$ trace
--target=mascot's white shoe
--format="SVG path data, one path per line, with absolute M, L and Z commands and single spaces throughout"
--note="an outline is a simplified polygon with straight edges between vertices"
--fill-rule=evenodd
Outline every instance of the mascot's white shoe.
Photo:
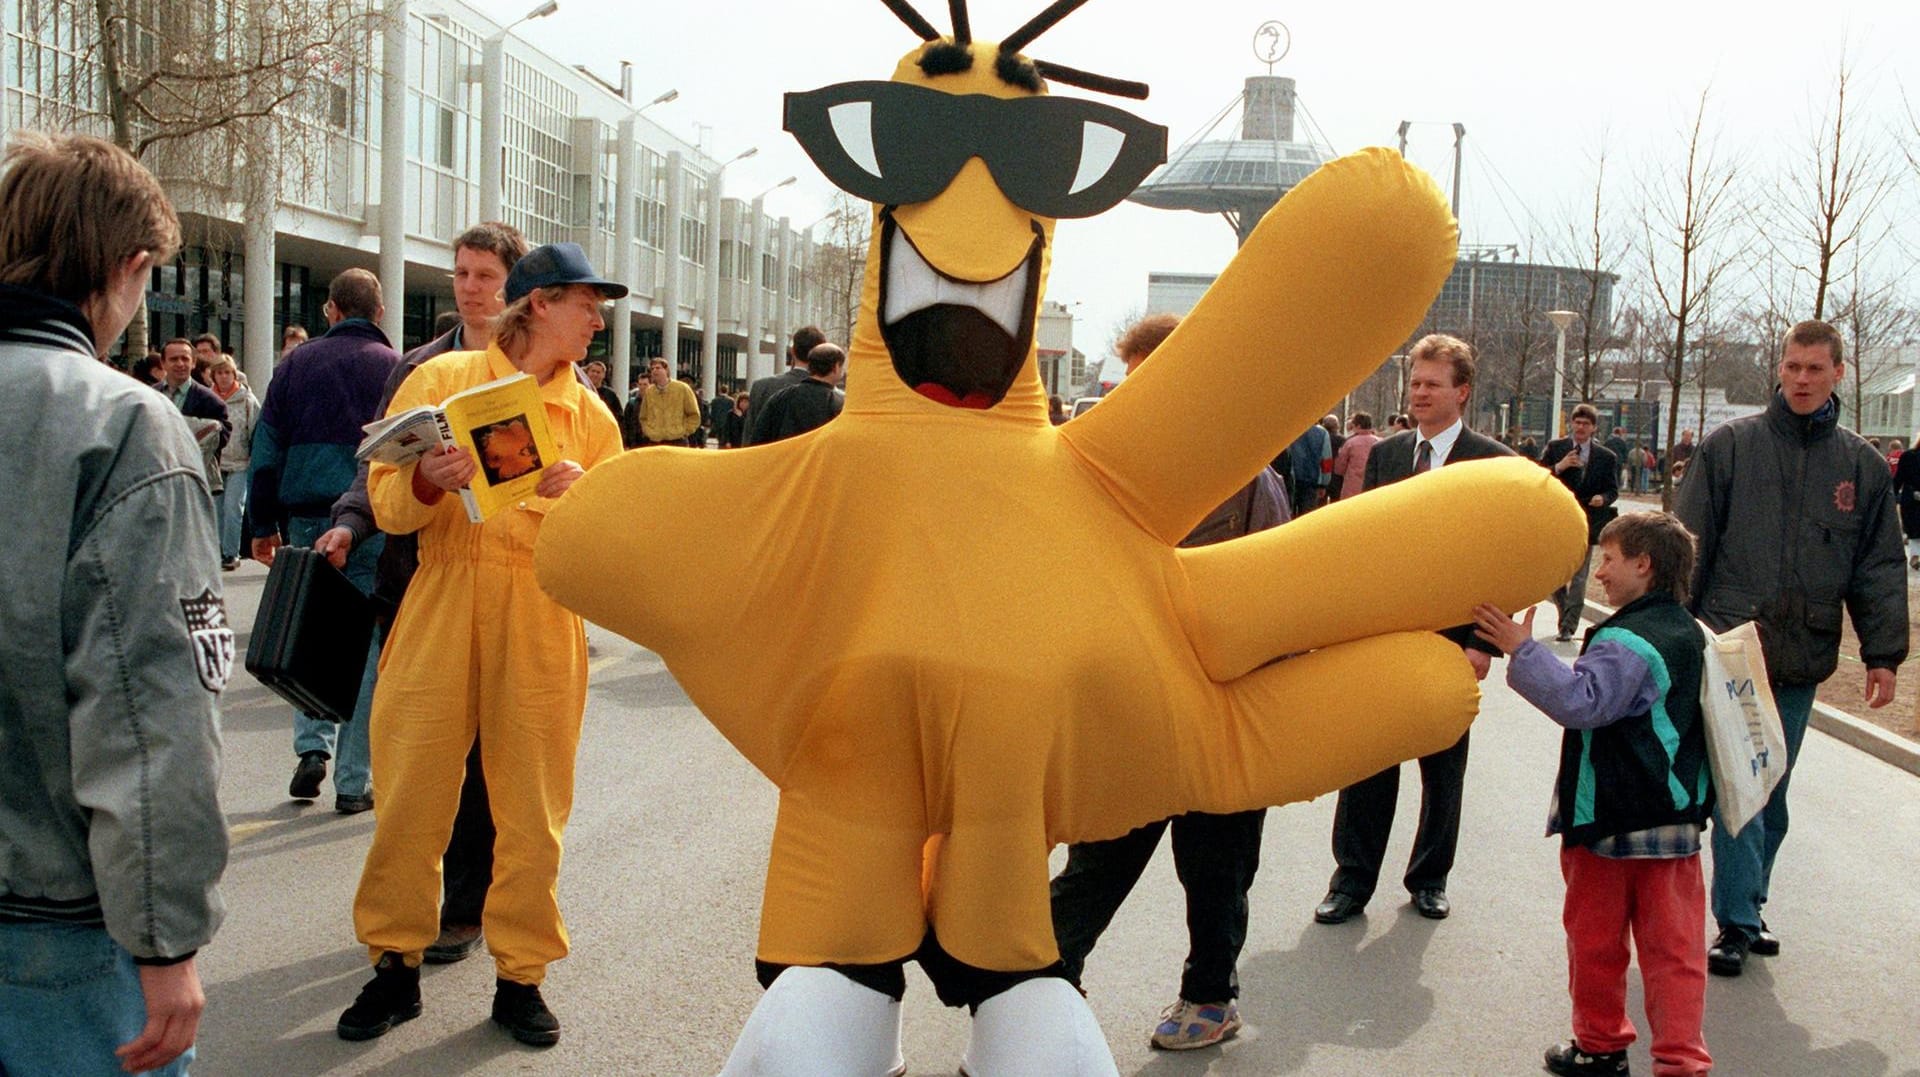
M 759 1000 L 719 1077 L 895 1077 L 906 1072 L 900 1046 L 901 1005 L 888 996 L 864 986 L 829 968 L 793 967 L 782 972 Z
M 1084 997 L 1063 979 L 1050 977 L 1027 980 L 979 1005 L 961 1072 L 969 1077 L 1117 1077 L 1117 1070 L 1109 1047 Z

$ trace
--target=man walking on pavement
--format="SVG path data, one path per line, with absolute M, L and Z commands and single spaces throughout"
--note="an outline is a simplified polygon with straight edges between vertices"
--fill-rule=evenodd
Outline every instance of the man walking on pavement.
M 494 830 L 477 736 L 467 755 L 458 808 L 442 862 L 441 934 L 424 951 L 423 961 L 439 964 L 462 961 L 484 946 L 482 923 L 486 892 L 492 878 Z M 505 307 L 504 286 L 512 268 L 529 250 L 519 230 L 500 222 L 482 222 L 455 238 L 453 284 L 459 321 L 444 334 L 404 355 L 387 380 L 376 414 L 384 417 L 397 390 L 420 365 L 447 352 L 485 350 L 493 340 L 494 320 Z M 378 562 L 373 596 L 376 613 L 376 630 L 354 720 L 364 724 L 369 719 L 380 654 L 402 598 L 418 567 L 418 535 L 385 535 Z M 332 527 L 314 545 L 339 566 L 356 546 L 383 534 L 377 529 L 367 489 L 368 467 L 361 465 L 351 487 L 333 504 Z
M 1617 515 L 1613 505 L 1619 494 L 1619 461 L 1612 452 L 1594 440 L 1599 414 L 1591 404 L 1581 403 L 1572 410 L 1570 422 L 1571 437 L 1551 440 L 1541 460 L 1570 491 L 1587 516 L 1588 542 L 1585 555 L 1572 578 L 1552 595 L 1558 612 L 1557 642 L 1569 642 L 1581 623 L 1593 547 L 1597 544 L 1600 530 Z
M 788 368 L 782 373 L 757 380 L 750 386 L 748 409 L 740 421 L 743 434 L 743 446 L 755 443 L 753 427 L 757 419 L 756 405 L 763 406 L 782 390 L 796 385 L 810 377 L 806 361 L 813 348 L 827 341 L 824 332 L 814 326 L 805 326 L 793 332 L 787 354 Z
M 1841 427 L 1836 387 L 1844 374 L 1842 337 L 1829 323 L 1808 320 L 1791 327 L 1783 342 L 1777 388 L 1766 412 L 1721 424 L 1700 443 L 1679 486 L 1675 512 L 1698 537 L 1700 551 L 1690 592 L 1692 613 L 1717 631 L 1756 621 L 1788 751 L 1787 767 L 1762 812 L 1731 838 L 1715 818 L 1711 907 L 1720 931 L 1708 954 L 1708 970 L 1720 976 L 1740 976 L 1749 953 L 1772 956 L 1781 946 L 1762 918 L 1776 856 L 1788 829 L 1787 793 L 1818 685 L 1837 669 L 1843 606 L 1854 622 L 1866 675 L 1864 703 L 1881 708 L 1893 699 L 1896 671 L 1909 649 L 1906 568 L 1890 472 L 1883 458 L 1853 431 Z
M 212 390 L 192 378 L 196 358 L 192 343 L 183 338 L 174 338 L 162 346 L 163 381 L 155 387 L 165 393 L 179 411 L 190 420 L 188 424 L 201 448 L 208 467 L 210 484 L 218 481 L 218 454 L 226 445 L 231 433 L 231 424 L 227 407 Z M 192 420 L 217 421 L 221 429 L 216 436 L 210 430 L 203 434 Z
M 762 410 L 757 422 L 761 428 L 756 443 L 771 443 L 803 434 L 826 424 L 839 415 L 844 405 L 845 394 L 835 386 L 845 373 L 846 353 L 838 346 L 828 342 L 815 346 L 809 354 L 807 364 L 810 375 L 805 381 L 780 391 Z
M 198 449 L 174 409 L 97 359 L 118 339 L 140 306 L 153 265 L 167 263 L 180 241 L 177 219 L 158 182 L 126 152 L 97 138 L 13 132 L 0 176 L 0 342 L 0 455 L 12 463 L 9 570 L 0 586 L 0 896 L 0 1072 L 12 1074 L 186 1073 L 205 1003 L 195 953 L 211 941 L 224 915 L 217 889 L 230 844 L 217 796 L 221 748 L 216 699 L 231 669 L 235 645 L 221 594 L 217 524 Z
M 279 522 L 285 516 L 288 544 L 313 547 L 329 526 L 333 502 L 351 485 L 358 466 L 354 456 L 364 425 L 375 418 L 382 388 L 398 357 L 376 323 L 384 310 L 379 280 L 365 269 L 348 269 L 332 280 L 325 309 L 330 331 L 295 350 L 274 374 L 255 430 L 252 457 L 253 557 L 269 566 L 280 543 Z M 299 759 L 288 794 L 301 801 L 318 798 L 328 759 L 335 758 L 335 809 L 351 815 L 373 807 L 366 721 L 358 719 L 339 724 L 296 712 L 294 750 Z M 380 544 L 377 539 L 358 548 L 344 562 L 344 573 L 364 593 L 371 593 Z

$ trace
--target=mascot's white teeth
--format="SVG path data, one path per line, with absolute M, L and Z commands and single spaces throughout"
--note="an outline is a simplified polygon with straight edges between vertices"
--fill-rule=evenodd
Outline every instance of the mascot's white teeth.
M 1014 270 L 998 280 L 981 284 L 955 281 L 937 272 L 917 251 L 901 229 L 894 228 L 888 253 L 883 324 L 892 325 L 916 311 L 941 304 L 969 307 L 978 310 L 1004 329 L 1010 338 L 1019 338 L 1027 294 L 1028 261 L 1023 260 Z

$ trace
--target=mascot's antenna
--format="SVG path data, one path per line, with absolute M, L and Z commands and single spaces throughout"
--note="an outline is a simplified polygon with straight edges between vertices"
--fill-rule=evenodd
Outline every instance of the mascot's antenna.
M 1057 0 L 1001 42 L 1002 53 L 1013 53 L 1018 52 L 1086 2 L 1086 0 Z
M 918 11 L 913 8 L 908 0 L 881 0 L 887 7 L 924 41 L 932 41 L 939 38 L 938 31 Z
M 966 0 L 949 0 L 949 4 L 953 28 L 953 44 L 964 48 L 970 44 L 971 37 Z

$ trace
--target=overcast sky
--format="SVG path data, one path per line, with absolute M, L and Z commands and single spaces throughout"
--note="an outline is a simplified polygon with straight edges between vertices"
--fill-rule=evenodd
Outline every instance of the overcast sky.
M 1171 146 L 1187 141 L 1234 100 L 1244 77 L 1266 71 L 1251 50 L 1255 28 L 1272 18 L 1288 24 L 1293 48 L 1273 72 L 1295 78 L 1304 108 L 1337 152 L 1393 143 L 1400 120 L 1415 120 L 1408 156 L 1447 185 L 1454 121 L 1468 128 L 1462 213 L 1465 243 L 1525 243 L 1529 228 L 1558 238 L 1591 196 L 1592 160 L 1605 137 L 1612 198 L 1624 212 L 1636 199 L 1637 176 L 1653 156 L 1680 157 L 1681 132 L 1702 89 L 1711 89 L 1711 116 L 1725 147 L 1745 158 L 1759 198 L 1792 154 L 1804 157 L 1811 115 L 1826 104 L 1843 47 L 1853 58 L 1861 131 L 1898 154 L 1906 97 L 1920 107 L 1920 0 L 1833 0 L 1813 5 L 1717 0 L 1643 0 L 1550 4 L 1512 0 L 1292 4 L 1269 0 L 1092 0 L 1025 50 L 1032 57 L 1151 84 L 1145 103 L 1104 98 L 1168 128 Z M 792 174 L 800 182 L 768 197 L 768 211 L 803 224 L 824 213 L 832 189 L 780 126 L 782 92 L 885 76 L 917 40 L 878 0 L 668 0 L 641 17 L 630 0 L 560 0 L 560 12 L 514 31 L 550 54 L 613 78 L 620 59 L 634 62 L 637 101 L 677 88 L 682 96 L 647 115 L 692 143 L 701 140 L 696 124 L 712 125 L 707 147 L 722 158 L 756 145 L 760 154 L 728 169 L 726 193 L 746 198 Z M 1074 344 L 1094 359 L 1104 354 L 1115 323 L 1143 303 L 1150 270 L 1216 272 L 1234 252 L 1233 234 L 1219 217 L 1122 205 L 1097 218 L 1060 224 L 1048 295 L 1079 307 Z M 996 41 L 1045 6 L 1045 0 L 976 0 L 969 7 L 975 37 Z M 532 5 L 531 0 L 475 0 L 489 14 L 509 22 Z M 1920 212 L 1911 170 L 1897 211 L 1910 223 Z M 922 13 L 944 32 L 949 18 L 942 0 L 915 0 Z M 1920 229 L 1903 222 L 1907 262 L 1920 252 Z

